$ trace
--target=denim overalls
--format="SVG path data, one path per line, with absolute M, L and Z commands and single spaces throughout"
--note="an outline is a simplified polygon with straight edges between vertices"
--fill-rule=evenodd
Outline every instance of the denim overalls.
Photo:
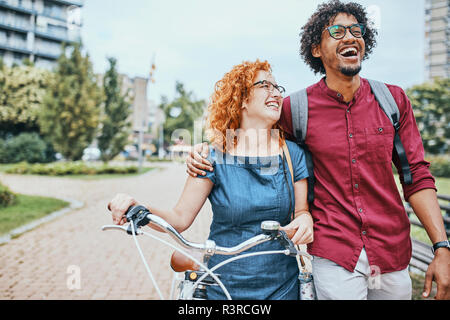
M 294 194 L 289 170 L 286 162 L 283 168 L 282 156 L 262 157 L 240 157 L 222 153 L 211 147 L 209 159 L 214 168 L 214 172 L 207 172 L 206 176 L 215 184 L 209 196 L 213 214 L 209 239 L 214 240 L 217 245 L 228 247 L 234 246 L 256 235 L 261 234 L 261 222 L 265 220 L 277 220 L 283 226 L 290 222 L 294 208 Z M 227 264 L 216 271 L 233 299 L 277 300 L 281 299 L 298 300 L 298 267 L 295 258 L 280 254 L 271 254 L 241 259 Z M 294 172 L 294 182 L 308 177 L 303 150 L 292 142 L 286 141 L 291 156 Z M 270 241 L 254 247 L 242 253 L 285 249 L 276 241 Z M 208 299 L 227 299 L 222 290 L 219 286 L 211 286 L 207 288 Z M 208 263 L 209 268 L 229 258 L 229 256 L 214 255 Z M 283 171 L 285 167 L 287 180 Z

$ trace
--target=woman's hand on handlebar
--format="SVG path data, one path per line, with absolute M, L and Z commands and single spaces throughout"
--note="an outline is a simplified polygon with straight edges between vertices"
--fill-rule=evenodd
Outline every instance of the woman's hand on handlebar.
M 113 222 L 118 225 L 122 225 L 126 223 L 126 219 L 125 214 L 131 205 L 132 206 L 137 205 L 137 203 L 135 199 L 130 196 L 129 195 L 120 193 L 121 194 L 117 194 L 109 203 L 108 206 L 108 210 L 110 210 L 112 214 Z

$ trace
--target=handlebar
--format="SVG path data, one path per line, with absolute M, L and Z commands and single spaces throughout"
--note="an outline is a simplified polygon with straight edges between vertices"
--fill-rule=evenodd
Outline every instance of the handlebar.
M 134 229 L 136 234 L 143 234 L 139 228 L 150 223 L 151 223 L 166 231 L 178 244 L 187 249 L 192 249 L 200 251 L 209 256 L 216 254 L 225 255 L 236 255 L 253 247 L 262 243 L 272 240 L 279 240 L 288 250 L 287 254 L 294 256 L 298 254 L 310 257 L 308 253 L 297 250 L 292 242 L 287 236 L 284 231 L 279 231 L 280 225 L 278 221 L 263 221 L 261 224 L 262 234 L 257 235 L 233 247 L 227 247 L 217 246 L 213 240 L 208 240 L 204 243 L 196 243 L 186 240 L 175 228 L 162 218 L 150 213 L 148 209 L 142 206 L 129 207 L 126 215 L 127 221 L 134 224 Z M 102 227 L 102 231 L 113 230 L 120 230 L 132 235 L 131 226 L 126 227 L 114 225 L 106 225 Z

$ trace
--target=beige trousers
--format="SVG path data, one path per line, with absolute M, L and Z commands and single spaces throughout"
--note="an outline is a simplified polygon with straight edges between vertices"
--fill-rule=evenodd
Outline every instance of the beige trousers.
M 412 284 L 408 269 L 389 273 L 381 274 L 376 266 L 370 266 L 368 260 L 365 249 L 363 248 L 356 266 L 354 272 L 350 272 L 342 267 L 331 261 L 326 259 L 314 256 L 312 263 L 312 269 L 317 296 L 319 300 L 411 300 L 412 292 Z

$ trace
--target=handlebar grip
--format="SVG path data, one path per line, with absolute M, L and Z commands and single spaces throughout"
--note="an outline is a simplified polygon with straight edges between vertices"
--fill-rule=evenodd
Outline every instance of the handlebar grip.
M 150 213 L 148 209 L 145 207 L 141 205 L 137 205 L 139 206 L 130 206 L 126 212 L 125 215 L 129 223 L 131 220 L 135 220 L 139 218 L 142 215 Z
M 125 215 L 127 219 L 128 222 L 132 222 L 136 231 L 139 227 L 147 225 L 150 221 L 150 219 L 146 216 L 151 213 L 150 212 L 147 208 L 141 205 L 137 206 L 133 206 L 129 207 Z M 127 231 L 127 233 L 132 234 L 132 230 L 130 225 Z

